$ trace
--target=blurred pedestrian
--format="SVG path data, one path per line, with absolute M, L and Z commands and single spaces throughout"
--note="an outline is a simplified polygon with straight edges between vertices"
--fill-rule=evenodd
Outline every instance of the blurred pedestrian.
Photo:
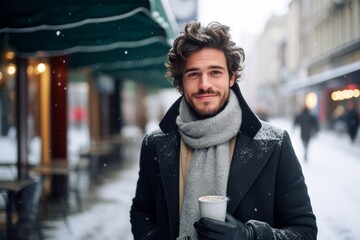
M 340 105 L 338 105 L 334 110 L 331 115 L 331 121 L 332 127 L 337 134 L 340 135 L 347 134 L 346 125 L 344 119 L 345 113 L 346 111 L 344 106 Z
M 359 126 L 359 114 L 356 109 L 355 106 L 354 102 L 350 102 L 349 101 L 347 110 L 345 113 L 343 118 L 346 125 L 347 131 L 348 134 L 352 143 L 354 143 L 355 139 L 356 139 L 357 133 Z
M 316 135 L 319 130 L 319 126 L 316 117 L 311 114 L 307 106 L 305 106 L 301 112 L 301 113 L 296 116 L 295 119 L 294 123 L 294 127 L 299 126 L 300 126 L 300 132 L 301 138 L 304 148 L 304 160 L 307 161 L 308 155 L 308 151 L 309 143 L 311 138 Z
M 143 239 L 168 240 L 182 239 L 221 240 L 242 239 L 246 240 L 291 239 L 317 239 L 317 226 L 301 168 L 287 132 L 258 119 L 244 100 L 237 81 L 241 77 L 245 55 L 242 48 L 235 45 L 229 34 L 230 28 L 217 22 L 204 26 L 195 21 L 187 24 L 184 31 L 175 40 L 173 46 L 168 54 L 167 69 L 167 76 L 172 79 L 174 85 L 182 95 L 169 109 L 159 124 L 160 129 L 147 133 L 144 138 L 141 150 L 139 178 L 130 213 L 130 218 L 134 240 Z M 207 195 L 226 195 L 228 200 L 226 221 L 221 221 L 200 217 L 198 198 Z

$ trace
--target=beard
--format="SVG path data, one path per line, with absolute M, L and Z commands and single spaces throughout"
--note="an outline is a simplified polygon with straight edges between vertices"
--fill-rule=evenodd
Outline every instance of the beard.
M 207 103 L 202 103 L 205 105 L 203 106 L 197 106 L 191 99 L 196 98 L 197 95 L 206 94 L 216 94 L 217 96 L 221 96 L 221 93 L 209 89 L 208 91 L 200 90 L 199 92 L 192 94 L 190 100 L 189 100 L 185 98 L 186 101 L 196 116 L 199 120 L 209 118 L 214 116 L 221 112 L 226 106 L 229 100 L 230 92 L 230 88 L 227 93 L 224 94 L 219 103 L 218 106 L 210 107 L 212 106 L 208 106 L 212 104 L 211 102 Z

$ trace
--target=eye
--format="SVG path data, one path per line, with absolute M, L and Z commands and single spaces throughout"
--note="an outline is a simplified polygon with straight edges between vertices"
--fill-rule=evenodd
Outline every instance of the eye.
M 214 76 L 218 76 L 222 74 L 222 72 L 217 70 L 215 70 L 211 72 L 211 75 Z
M 187 75 L 188 78 L 192 79 L 197 78 L 200 74 L 197 72 L 189 72 Z

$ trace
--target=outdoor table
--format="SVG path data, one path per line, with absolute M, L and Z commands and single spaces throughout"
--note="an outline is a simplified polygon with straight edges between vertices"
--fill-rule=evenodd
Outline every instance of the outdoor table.
M 89 167 L 91 180 L 96 180 L 94 181 L 98 184 L 102 183 L 99 177 L 99 172 L 100 162 L 102 158 L 106 158 L 107 157 L 111 154 L 112 148 L 109 144 L 103 142 L 92 146 L 88 149 L 81 151 L 79 154 L 80 157 L 89 159 Z
M 70 164 L 66 159 L 53 159 L 53 161 L 48 164 L 39 165 L 32 168 L 29 170 L 33 173 L 40 175 L 43 181 L 48 178 L 52 176 L 69 176 L 71 172 L 75 170 L 76 174 L 80 174 L 79 171 L 87 167 L 87 162 L 80 159 L 78 163 L 74 164 Z M 68 213 L 69 211 L 67 201 L 68 192 L 62 194 L 59 200 L 61 201 L 59 203 L 62 210 L 61 212 L 63 216 L 63 218 L 68 230 L 71 231 L 70 226 L 67 220 Z M 75 191 L 78 208 L 81 210 L 82 202 L 81 204 L 79 186 L 74 186 L 76 187 L 71 190 Z M 78 178 L 76 184 L 79 184 Z M 68 186 L 69 188 L 72 186 Z M 76 176 L 79 177 L 79 175 Z
M 17 163 L 15 162 L 0 162 L 0 168 L 3 169 L 7 169 L 11 176 L 11 178 L 16 178 L 17 173 L 16 166 L 17 168 Z
M 40 175 L 43 182 L 50 177 L 55 176 L 67 176 L 69 175 L 71 170 L 69 165 L 68 162 L 62 159 L 58 159 L 58 161 L 53 161 L 50 163 L 37 166 L 31 168 L 29 172 Z M 67 219 L 68 213 L 67 202 L 66 204 L 67 198 L 67 193 L 63 193 L 60 198 L 59 200 L 59 204 L 61 208 L 61 213 L 64 220 L 66 226 L 69 231 L 70 231 L 70 226 Z
M 135 145 L 135 140 L 134 140 L 130 138 L 119 134 L 115 134 L 108 137 L 102 140 L 101 141 L 102 144 L 107 144 L 108 146 L 112 146 L 112 150 L 111 159 L 113 163 L 118 164 L 130 158 L 137 149 L 133 148 L 137 145 Z
M 68 175 L 71 169 L 70 170 L 70 166 L 67 161 L 61 160 L 57 161 L 52 161 L 51 163 L 47 164 L 40 165 L 35 167 L 31 168 L 31 172 L 36 173 L 37 173 L 43 176 L 58 175 Z
M 13 208 L 16 202 L 16 194 L 18 193 L 31 184 L 34 181 L 31 179 L 26 179 L 22 180 L 0 180 L 0 191 L 8 193 L 7 194 L 8 198 L 6 202 L 6 228 L 7 234 L 9 239 L 14 239 L 13 224 L 12 220 Z
M 0 167 L 4 167 L 11 168 L 15 166 L 16 168 L 17 163 L 15 162 L 0 162 Z

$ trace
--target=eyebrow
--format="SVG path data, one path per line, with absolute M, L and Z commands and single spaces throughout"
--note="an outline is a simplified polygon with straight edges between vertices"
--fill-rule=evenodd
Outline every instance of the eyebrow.
M 212 66 L 211 66 L 207 69 L 219 69 L 226 70 L 224 67 L 216 65 Z M 200 69 L 198 68 L 191 68 L 187 69 L 183 72 L 185 73 L 193 71 L 197 71 Z

